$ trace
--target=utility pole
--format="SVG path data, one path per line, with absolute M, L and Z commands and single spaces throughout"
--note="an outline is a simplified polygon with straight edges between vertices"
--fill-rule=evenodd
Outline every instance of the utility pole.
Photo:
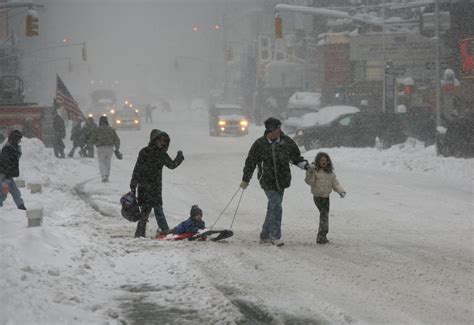
M 435 48 L 436 46 L 435 53 L 436 57 L 435 58 L 435 73 L 436 101 L 435 105 L 436 113 L 436 125 L 437 127 L 441 125 L 441 107 L 440 99 L 441 101 L 440 95 L 441 97 L 440 90 L 441 86 L 440 75 L 440 47 L 439 14 L 440 16 L 439 7 L 439 0 L 435 0 Z
M 228 69 L 228 65 L 226 55 L 228 44 L 228 29 L 229 27 L 227 23 L 227 12 L 228 6 L 226 5 L 222 20 L 223 32 L 223 42 L 224 64 L 224 83 L 223 96 L 225 101 L 229 100 L 228 99 L 229 73 Z
M 441 126 L 441 105 L 440 100 L 441 102 L 440 93 L 441 89 L 440 72 L 440 47 L 439 14 L 440 14 L 439 9 L 439 0 L 435 0 L 435 56 L 436 54 L 435 61 L 435 78 L 436 96 L 435 100 L 436 100 L 435 106 L 436 114 L 436 128 L 435 133 L 437 138 L 437 130 L 438 126 Z M 439 150 L 438 141 L 436 141 L 436 152 L 439 156 Z
M 385 23 L 385 0 L 383 2 L 382 14 L 383 16 L 382 36 L 383 56 L 383 82 L 382 103 L 382 112 L 385 113 L 386 111 L 386 104 L 387 96 L 386 92 L 387 82 L 387 65 L 386 54 Z

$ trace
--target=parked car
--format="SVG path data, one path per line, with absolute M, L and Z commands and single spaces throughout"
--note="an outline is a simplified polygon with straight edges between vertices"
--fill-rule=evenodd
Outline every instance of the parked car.
M 340 146 L 353 147 L 359 147 L 374 146 L 377 136 L 385 147 L 388 147 L 394 144 L 406 141 L 406 136 L 403 124 L 400 116 L 394 113 L 371 113 L 355 112 L 340 115 L 323 124 L 302 128 L 296 131 L 295 142 L 304 146 L 306 150 L 316 149 L 322 147 L 336 147 Z
M 249 124 L 244 111 L 241 106 L 232 104 L 218 104 L 211 106 L 209 112 L 209 131 L 211 136 L 218 136 L 223 134 L 227 134 L 240 135 L 248 134 L 248 130 Z
M 141 126 L 140 118 L 139 113 L 135 110 L 131 108 L 127 109 L 123 109 L 117 112 L 116 113 L 114 117 L 114 124 L 113 124 L 116 129 L 123 129 L 140 130 Z
M 282 128 L 285 133 L 290 134 L 295 133 L 297 129 L 301 127 L 302 119 L 303 116 L 309 113 L 315 113 L 321 109 L 320 103 L 320 99 L 321 95 L 319 93 L 307 92 L 297 92 L 291 96 L 288 102 L 287 108 L 283 115 L 284 119 L 282 123 Z
M 438 127 L 437 144 L 439 153 L 444 156 L 452 156 L 466 158 L 474 158 L 474 113 L 470 113 L 465 116 L 458 118 L 448 123 L 447 127 L 443 129 Z

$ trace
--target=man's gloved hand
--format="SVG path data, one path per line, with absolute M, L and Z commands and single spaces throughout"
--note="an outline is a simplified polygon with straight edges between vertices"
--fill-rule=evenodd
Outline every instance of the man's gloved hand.
M 343 198 L 346 196 L 346 192 L 343 192 L 339 193 L 340 197 Z
M 305 170 L 309 172 L 314 172 L 316 168 L 317 167 L 313 164 L 309 164 L 305 165 Z
M 240 185 L 241 188 L 245 190 L 248 186 L 250 184 L 248 182 L 242 181 Z
M 177 153 L 176 159 L 180 162 L 184 161 L 184 156 L 182 151 L 180 149 Z
M 136 194 L 137 184 L 136 184 L 132 182 L 130 185 L 130 187 L 131 193 L 133 193 L 136 197 Z

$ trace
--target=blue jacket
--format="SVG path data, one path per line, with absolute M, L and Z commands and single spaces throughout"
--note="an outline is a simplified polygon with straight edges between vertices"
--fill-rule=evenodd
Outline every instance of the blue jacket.
M 176 234 L 189 233 L 197 233 L 199 229 L 204 229 L 205 227 L 205 222 L 201 220 L 202 221 L 193 220 L 191 217 L 186 220 L 182 222 L 178 225 L 175 228 L 175 232 Z

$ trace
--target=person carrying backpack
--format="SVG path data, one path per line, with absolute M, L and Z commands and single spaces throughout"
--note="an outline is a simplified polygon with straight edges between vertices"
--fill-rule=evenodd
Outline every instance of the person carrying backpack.
M 13 199 L 18 209 L 22 210 L 26 210 L 21 194 L 21 193 L 16 184 L 14 178 L 19 176 L 19 160 L 22 154 L 20 144 L 22 137 L 22 133 L 18 130 L 14 130 L 8 135 L 8 140 L 2 149 L 0 156 L 0 189 L 3 189 L 0 193 L 0 207 L 2 207 L 5 200 L 6 200 L 8 192 L 11 193 Z M 6 183 L 8 190 L 5 194 L 3 190 Z
M 170 136 L 165 132 L 155 129 L 151 131 L 149 145 L 140 150 L 133 172 L 130 187 L 132 193 L 138 193 L 138 202 L 141 208 L 140 216 L 135 234 L 135 237 L 145 237 L 146 233 L 146 223 L 153 208 L 158 226 L 162 232 L 170 230 L 163 211 L 162 188 L 162 171 L 164 166 L 170 169 L 175 169 L 185 160 L 182 151 L 178 151 L 177 155 L 173 161 L 167 152 L 170 142 Z

